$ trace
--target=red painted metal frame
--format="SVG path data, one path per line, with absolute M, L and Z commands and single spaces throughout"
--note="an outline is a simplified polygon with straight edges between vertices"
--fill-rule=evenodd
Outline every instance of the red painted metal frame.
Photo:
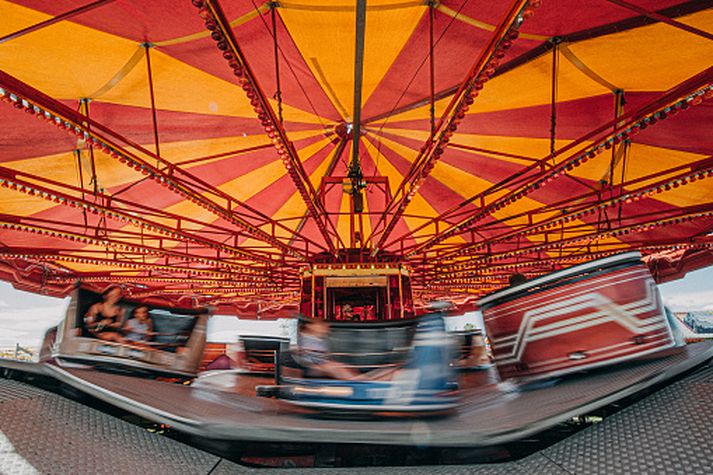
M 465 114 L 465 110 L 485 80 L 494 74 L 499 58 L 495 57 L 496 50 L 503 47 L 517 36 L 513 34 L 515 25 L 523 20 L 523 12 L 528 4 L 528 0 L 515 0 L 509 7 L 503 20 L 491 36 L 486 47 L 474 63 L 465 79 L 446 108 L 436 126 L 414 161 L 411 168 L 402 181 L 381 220 L 377 223 L 371 236 L 363 241 L 366 243 L 371 242 L 383 223 L 384 228 L 374 246 L 372 253 L 382 248 L 420 185 L 428 176 L 431 170 L 447 145 L 459 122 Z
M 702 37 L 713 41 L 713 34 L 707 32 L 675 20 L 659 13 L 647 9 L 622 0 L 606 0 L 611 3 L 623 7 L 647 17 L 667 24 L 674 27 Z
M 0 258 L 8 260 L 34 260 L 48 263 L 63 262 L 93 264 L 124 268 L 129 272 L 134 272 L 135 270 L 166 271 L 183 273 L 188 277 L 198 274 L 208 274 L 227 278 L 238 277 L 243 274 L 232 273 L 228 270 L 216 268 L 183 267 L 178 264 L 145 262 L 145 254 L 133 254 L 137 261 L 129 261 L 127 253 L 122 253 L 123 260 L 119 260 L 115 257 L 110 258 L 94 256 L 89 256 L 78 254 L 81 250 L 71 251 L 42 250 L 22 248 L 5 248 L 0 250 Z M 106 253 L 98 250 L 97 254 L 117 256 L 115 252 Z M 109 271 L 109 275 L 114 275 L 122 271 Z M 135 280 L 141 281 L 142 276 L 134 276 Z M 67 271 L 71 272 L 70 276 L 76 279 L 74 271 Z
M 570 197 L 564 201 L 555 203 L 472 228 L 472 232 L 481 233 L 486 231 L 495 232 L 502 226 L 504 232 L 483 240 L 479 244 L 480 248 L 488 248 L 497 243 L 534 234 L 546 234 L 551 231 L 559 234 L 562 230 L 559 225 L 563 226 L 574 220 L 595 214 L 609 208 L 620 207 L 638 200 L 684 186 L 699 180 L 713 177 L 713 155 L 701 160 L 630 180 L 609 190 L 604 194 L 596 192 Z M 512 226 L 506 223 L 510 220 L 516 221 L 528 217 L 528 224 Z M 557 212 L 556 216 L 537 221 L 534 217 L 540 214 L 550 214 Z M 440 260 L 439 253 L 431 258 L 436 262 Z M 461 250 L 463 246 L 454 246 L 454 250 Z M 572 230 L 571 226 L 565 230 Z M 636 187 L 641 183 L 645 185 Z
M 659 97 L 636 110 L 631 111 L 594 130 L 561 148 L 555 153 L 555 158 L 561 157 L 564 153 L 574 150 L 568 157 L 560 160 L 554 168 L 546 164 L 553 159 L 550 155 L 503 180 L 484 191 L 466 200 L 393 242 L 410 238 L 416 231 L 439 222 L 446 222 L 465 206 L 477 203 L 477 211 L 451 225 L 437 235 L 407 252 L 408 257 L 414 256 L 450 237 L 467 231 L 472 225 L 485 217 L 544 185 L 548 179 L 560 178 L 566 175 L 568 166 L 586 154 L 588 160 L 600 152 L 605 143 L 609 144 L 608 149 L 613 144 L 613 140 L 645 118 L 663 109 L 676 101 L 689 95 L 713 82 L 713 66 L 681 83 Z M 510 190 L 507 195 L 493 199 L 489 204 L 485 199 L 496 192 L 506 189 Z M 593 141 L 595 145 L 588 145 Z
M 593 240 L 583 246 L 575 240 L 572 245 L 548 250 L 546 246 L 541 246 L 535 255 L 531 248 L 513 261 L 512 253 L 502 253 L 494 256 L 484 255 L 476 261 L 457 262 L 449 266 L 436 264 L 429 268 L 418 268 L 418 286 L 429 290 L 437 287 L 450 289 L 454 294 L 459 287 L 472 289 L 477 289 L 477 293 L 483 294 L 485 285 L 501 287 L 507 283 L 502 281 L 503 271 L 509 275 L 513 272 L 524 273 L 529 278 L 566 266 L 619 253 L 636 248 L 646 255 L 672 249 L 683 249 L 692 252 L 704 252 L 708 249 L 713 249 L 713 237 L 702 235 L 694 238 L 655 240 L 648 239 L 630 240 L 623 242 L 598 243 L 599 235 L 587 236 Z M 702 215 L 713 222 L 713 214 L 711 205 L 671 217 L 662 220 L 654 215 L 646 226 L 656 227 L 699 219 Z M 553 250 L 559 253 L 561 257 L 554 257 L 550 255 Z M 627 227 L 634 230 L 641 229 L 641 225 Z M 625 233 L 629 230 L 625 229 L 616 232 Z M 483 279 L 490 282 L 484 285 Z M 502 265 L 496 262 L 503 260 Z
M 512 272 L 524 273 L 528 278 L 548 273 L 560 268 L 620 253 L 631 249 L 630 245 L 635 244 L 643 253 L 656 253 L 666 250 L 674 249 L 706 252 L 713 247 L 713 237 L 703 237 L 690 240 L 672 240 L 644 241 L 608 246 L 606 250 L 595 251 L 590 249 L 583 253 L 581 247 L 574 249 L 563 249 L 573 253 L 559 257 L 552 257 L 545 254 L 534 256 L 525 256 L 528 260 L 500 264 L 482 263 L 471 269 L 467 268 L 468 263 L 460 264 L 466 266 L 447 274 L 441 271 L 442 267 L 436 266 L 431 269 L 421 271 L 422 280 L 421 284 L 425 291 L 432 291 L 436 289 L 446 289 L 445 292 L 476 290 L 480 294 L 503 286 L 507 282 L 498 282 L 504 274 L 509 276 Z M 490 283 L 483 283 L 482 279 L 490 277 Z
M 74 17 L 115 1 L 116 0 L 99 0 L 66 12 L 49 19 L 27 27 L 7 35 L 0 38 L 0 44 L 33 32 L 60 22 L 68 20 Z
M 160 246 L 146 244 L 146 241 L 153 241 L 161 239 L 161 236 L 151 237 L 140 234 L 123 231 L 124 236 L 143 241 L 143 243 L 121 241 L 113 237 L 100 235 L 90 236 L 82 232 L 85 228 L 79 224 L 75 226 L 81 229 L 75 232 L 68 228 L 67 223 L 29 217 L 22 217 L 4 214 L 0 214 L 0 227 L 23 232 L 27 232 L 80 243 L 97 246 L 119 252 L 134 252 L 145 256 L 162 257 L 170 257 L 203 264 L 212 264 L 219 268 L 231 268 L 238 269 L 242 272 L 265 273 L 267 269 L 255 267 L 230 260 L 226 258 L 216 258 L 188 252 L 196 249 L 186 248 L 186 253 Z
M 256 284 L 261 282 L 260 280 L 243 278 L 244 279 L 193 279 L 189 282 L 184 279 L 153 277 L 144 276 L 139 278 L 132 276 L 123 276 L 104 273 L 81 273 L 81 280 L 88 283 L 93 282 L 105 283 L 110 282 L 130 285 L 140 283 L 164 284 L 161 286 L 153 286 L 152 289 L 165 290 L 175 290 L 191 288 L 212 289 L 232 287 L 248 289 Z M 54 276 L 47 279 L 52 282 L 63 283 L 70 283 L 77 280 L 73 277 L 66 277 Z M 300 285 L 296 281 L 294 285 Z
M 47 112 L 57 117 L 65 124 L 69 124 L 68 132 L 73 133 L 83 133 L 87 139 L 97 147 L 123 161 L 147 176 L 208 210 L 217 216 L 226 220 L 237 226 L 256 239 L 263 241 L 294 257 L 305 259 L 305 255 L 250 223 L 247 218 L 271 223 L 292 235 L 294 231 L 283 226 L 262 213 L 216 188 L 197 177 L 111 130 L 4 72 L 0 70 L 0 86 L 18 96 L 19 104 L 23 101 L 28 103 L 28 110 L 36 106 L 42 113 Z M 300 235 L 300 240 L 313 245 L 319 249 L 325 249 L 321 245 Z M 199 192 L 201 190 L 225 201 L 225 206 Z M 140 156 L 140 154 L 154 160 L 164 168 L 159 168 Z M 138 151 L 139 154 L 129 151 L 124 145 Z
M 209 269 L 187 268 L 168 264 L 136 263 L 131 265 L 131 275 L 123 275 L 119 272 L 113 271 L 99 273 L 85 272 L 76 272 L 66 269 L 56 262 L 102 264 L 115 266 L 119 265 L 110 259 L 106 259 L 34 252 L 11 252 L 16 250 L 0 251 L 0 262 L 34 262 L 40 265 L 48 264 L 58 268 L 58 272 L 44 278 L 47 282 L 62 283 L 66 284 L 80 281 L 86 285 L 114 283 L 137 286 L 141 283 L 140 289 L 147 290 L 147 284 L 154 284 L 163 282 L 151 272 L 169 271 L 173 273 L 185 273 L 187 278 L 182 279 L 176 278 L 166 279 L 166 285 L 151 285 L 149 291 L 159 295 L 165 290 L 170 290 L 166 293 L 178 293 L 188 290 L 214 291 L 219 288 L 226 288 L 257 291 L 274 291 L 282 289 L 299 290 L 299 281 L 294 278 L 237 273 L 228 275 L 223 269 Z M 194 277 L 202 272 L 210 275 L 224 275 L 224 278 L 208 280 Z M 148 271 L 148 274 L 135 275 L 136 269 Z
M 480 256 L 470 258 L 467 262 L 467 267 L 474 267 L 480 264 L 489 265 L 496 261 L 508 258 L 514 258 L 520 255 L 552 249 L 565 249 L 568 245 L 572 245 L 581 252 L 586 244 L 597 243 L 601 238 L 616 237 L 632 233 L 647 231 L 659 227 L 679 224 L 686 221 L 703 218 L 713 218 L 713 202 L 708 204 L 679 208 L 662 212 L 657 212 L 628 218 L 631 223 L 607 230 L 580 234 L 576 236 L 542 243 L 530 242 L 530 246 L 494 253 L 484 250 Z M 447 264 L 439 267 L 443 270 L 450 269 L 461 271 L 465 269 L 462 262 Z M 638 248 L 647 244 L 648 240 L 641 242 L 627 242 L 621 243 L 621 248 Z M 620 246 L 619 242 L 613 244 Z
M 713 155 L 702 160 L 631 180 L 610 190 L 607 197 L 603 198 L 602 194 L 597 192 L 571 197 L 567 200 L 506 218 L 498 221 L 499 225 L 507 226 L 509 231 L 483 241 L 483 245 L 492 245 L 499 242 L 536 233 L 547 233 L 550 228 L 559 233 L 559 229 L 554 229 L 554 226 L 563 225 L 572 221 L 598 212 L 607 208 L 612 208 L 637 201 L 646 197 L 684 186 L 702 179 L 713 177 Z M 519 226 L 516 230 L 507 225 L 507 221 L 511 219 L 515 220 L 528 215 L 531 224 Z M 540 213 L 550 214 L 554 211 L 559 211 L 557 216 L 551 217 L 535 222 L 533 216 Z M 482 231 L 488 228 L 488 224 L 471 230 Z M 667 178 L 651 183 L 654 180 L 663 176 Z M 633 186 L 644 182 L 644 186 L 633 188 Z
M 241 76 L 244 80 L 243 87 L 251 100 L 255 102 L 254 106 L 259 115 L 264 114 L 264 120 L 266 132 L 273 135 L 272 139 L 278 152 L 286 163 L 286 167 L 298 191 L 302 197 L 312 218 L 316 223 L 328 249 L 332 252 L 336 251 L 334 240 L 344 246 L 333 223 L 328 219 L 322 204 L 317 200 L 315 190 L 303 166 L 296 149 L 289 139 L 283 126 L 277 117 L 273 109 L 250 67 L 217 0 L 206 0 L 199 2 L 201 14 L 216 41 L 225 41 L 225 51 L 230 51 L 232 58 L 228 61 L 234 61 L 238 68 L 232 69 L 241 71 Z
M 346 136 L 341 139 L 335 148 L 330 162 L 323 178 L 327 178 L 331 176 L 335 169 L 345 149 L 349 139 Z M 309 216 L 309 211 L 307 211 L 300 220 L 295 231 L 300 233 L 306 223 Z M 321 182 L 316 192 L 317 196 L 323 197 L 323 182 Z M 321 203 L 324 203 L 323 198 Z
M 19 172 L 0 166 L 0 186 L 13 189 L 66 206 L 86 210 L 93 214 L 101 215 L 120 222 L 133 224 L 155 233 L 155 237 L 204 245 L 217 251 L 244 257 L 259 262 L 270 264 L 274 262 L 275 257 L 269 254 L 252 252 L 217 241 L 212 240 L 181 230 L 180 223 L 185 222 L 207 227 L 211 225 L 184 217 L 158 212 L 150 208 L 119 198 L 115 198 L 100 192 L 92 193 L 94 201 L 72 195 L 67 192 L 72 192 L 85 194 L 90 192 L 79 188 Z M 177 224 L 174 228 L 146 218 L 146 213 L 151 213 L 175 220 Z M 49 186 L 37 185 L 38 181 Z M 66 193 L 56 188 L 66 189 Z M 111 205 L 120 204 L 121 208 Z

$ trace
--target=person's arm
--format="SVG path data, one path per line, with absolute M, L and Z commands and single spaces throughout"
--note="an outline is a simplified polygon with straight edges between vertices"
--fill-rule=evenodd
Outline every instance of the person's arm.
M 147 341 L 151 340 L 154 336 L 153 327 L 151 320 L 146 321 L 146 330 L 136 331 L 141 335 L 141 339 Z
M 99 308 L 98 304 L 93 304 L 86 313 L 84 317 L 85 326 L 90 332 L 94 332 L 99 325 L 99 322 L 97 322 L 96 318 L 99 312 Z
M 304 335 L 301 341 L 299 349 L 301 354 L 306 361 L 309 361 L 313 364 L 327 360 L 327 350 L 326 346 L 322 340 L 310 335 Z
M 115 320 L 107 325 L 109 327 L 118 332 L 122 331 L 122 326 L 124 319 L 124 310 L 121 306 L 117 306 L 117 311 L 115 316 Z

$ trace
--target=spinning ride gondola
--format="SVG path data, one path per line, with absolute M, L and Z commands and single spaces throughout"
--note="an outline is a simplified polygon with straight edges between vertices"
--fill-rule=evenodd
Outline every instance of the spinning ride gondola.
M 122 341 L 110 341 L 99 338 L 88 328 L 86 316 L 90 307 L 100 300 L 100 296 L 93 292 L 78 288 L 73 294 L 63 320 L 58 326 L 49 330 L 45 338 L 41 360 L 45 362 L 53 360 L 60 365 L 86 365 L 132 373 L 181 377 L 193 377 L 197 375 L 206 341 L 206 324 L 210 314 L 209 309 L 183 309 L 152 306 L 150 310 L 153 332 L 143 341 L 138 342 Z M 123 325 L 130 310 L 143 304 L 122 299 L 118 304 L 124 311 Z
M 327 379 L 323 377 L 307 377 L 309 367 L 301 366 L 301 376 L 287 374 L 283 366 L 279 375 L 279 388 L 278 397 L 296 405 L 326 412 L 356 412 L 365 413 L 394 412 L 407 413 L 442 412 L 458 407 L 458 398 L 456 394 L 457 385 L 450 370 L 451 349 L 442 318 L 436 314 L 418 318 L 413 338 L 403 361 L 395 366 L 386 379 L 370 379 L 368 372 L 364 380 Z M 300 359 L 294 353 L 292 359 Z
M 491 339 L 496 365 L 501 377 L 525 379 L 553 377 L 653 355 L 674 346 L 676 342 L 657 287 L 649 271 L 642 262 L 640 253 L 627 253 L 589 262 L 519 284 L 492 294 L 480 300 L 486 328 Z
M 273 394 L 293 404 L 326 412 L 440 412 L 456 407 L 455 384 L 449 365 L 452 357 L 452 345 L 446 334 L 442 317 L 435 315 L 414 318 L 408 268 L 395 261 L 393 256 L 388 256 L 387 262 L 359 263 L 359 253 L 345 253 L 343 262 L 316 262 L 302 273 L 302 298 L 300 309 L 310 317 L 301 328 L 316 320 L 329 320 L 330 332 L 324 335 L 329 357 L 360 376 L 348 379 L 331 379 L 314 368 L 301 347 L 304 331 L 298 334 L 298 345 L 294 347 L 283 346 L 279 354 L 275 388 L 258 388 L 258 394 Z
M 249 373 L 274 373 L 275 369 L 275 360 L 280 347 L 289 343 L 289 338 L 269 336 L 247 335 L 241 335 L 238 340 L 237 345 L 237 350 L 235 357 L 237 368 L 242 371 Z

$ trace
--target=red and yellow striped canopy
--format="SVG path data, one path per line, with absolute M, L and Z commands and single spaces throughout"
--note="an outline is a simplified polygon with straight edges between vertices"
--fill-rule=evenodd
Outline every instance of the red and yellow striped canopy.
M 76 281 L 95 288 L 121 282 L 134 297 L 164 298 L 178 305 L 216 304 L 231 312 L 287 308 L 297 300 L 299 270 L 319 256 L 361 246 L 366 261 L 386 250 L 413 268 L 414 291 L 420 299 L 447 298 L 460 302 L 504 286 L 510 273 L 534 276 L 584 260 L 633 249 L 641 250 L 661 279 L 713 261 L 713 6 L 706 0 L 504 0 L 368 0 L 360 23 L 358 1 L 334 0 L 258 1 L 20 0 L 0 2 L 0 263 L 0 277 L 37 292 L 60 293 Z M 354 210 L 358 194 L 364 210 Z

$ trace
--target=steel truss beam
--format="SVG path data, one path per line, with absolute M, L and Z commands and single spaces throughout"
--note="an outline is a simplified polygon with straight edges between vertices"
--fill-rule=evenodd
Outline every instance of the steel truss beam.
M 326 178 L 331 177 L 346 147 L 348 141 L 346 137 L 340 139 L 333 152 L 331 160 L 325 173 L 323 179 Z M 301 218 L 296 228 L 296 232 L 301 232 L 305 225 L 309 216 L 309 211 L 307 211 Z M 322 181 L 316 191 L 316 196 L 322 196 L 324 184 Z
M 430 269 L 423 272 L 428 282 L 451 282 L 475 277 L 480 278 L 497 275 L 510 275 L 513 271 L 525 272 L 529 274 L 539 272 L 548 273 L 563 265 L 571 265 L 605 257 L 630 249 L 629 243 L 620 243 L 596 243 L 595 246 L 600 250 L 593 250 L 591 245 L 583 247 L 577 244 L 562 248 L 562 252 L 569 252 L 561 256 L 549 256 L 541 252 L 530 256 L 520 256 L 516 262 L 497 264 L 480 263 L 474 266 L 470 266 L 466 263 L 462 263 L 463 267 L 458 270 L 454 267 L 450 269 L 437 265 Z M 686 239 L 641 240 L 635 242 L 640 250 L 646 255 L 672 249 L 693 249 L 713 247 L 713 238 L 697 238 L 692 240 Z
M 421 282 L 414 284 L 414 291 L 424 293 L 440 292 L 444 294 L 449 294 L 466 292 L 484 295 L 507 285 L 507 279 L 502 278 L 503 274 L 493 275 L 475 270 L 464 273 L 459 273 L 452 277 L 431 273 Z M 569 266 L 619 253 L 630 248 L 621 245 L 619 248 L 611 247 L 607 250 L 591 253 L 574 253 L 561 257 L 553 257 L 545 256 L 536 260 L 493 266 L 483 267 L 491 270 L 495 268 L 507 271 L 509 276 L 512 272 L 522 273 L 529 278 L 533 278 L 550 273 L 564 265 Z M 640 249 L 649 253 L 655 253 L 670 250 L 713 250 L 713 239 L 706 242 L 666 241 L 645 242 Z
M 483 85 L 494 73 L 510 44 L 517 36 L 517 31 L 525 17 L 532 16 L 532 11 L 527 0 L 515 0 L 510 5 L 502 21 L 491 36 L 486 46 L 474 63 L 465 79 L 456 92 L 407 173 L 398 188 L 382 217 L 372 231 L 372 236 L 365 240 L 365 244 L 372 241 L 380 227 L 384 227 L 373 249 L 373 254 L 382 248 L 410 202 L 441 156 L 461 120 L 465 117 L 465 113 Z
M 99 273 L 81 272 L 72 277 L 67 277 L 53 276 L 48 279 L 50 282 L 63 283 L 70 283 L 77 280 L 90 283 L 93 282 L 106 283 L 111 282 L 116 283 L 133 284 L 137 283 L 144 284 L 148 283 L 155 284 L 151 289 L 179 289 L 192 288 L 192 286 L 199 286 L 202 288 L 225 288 L 230 286 L 235 287 L 262 286 L 261 285 L 269 286 L 270 282 L 266 279 L 263 280 L 255 278 L 231 279 L 207 279 L 193 278 L 189 281 L 183 279 L 164 277 L 142 277 L 114 275 L 107 273 Z
M 240 274 L 229 274 L 211 269 L 184 268 L 177 266 L 143 263 L 129 266 L 133 269 L 149 270 L 149 275 L 129 275 L 117 275 L 113 272 L 91 273 L 74 272 L 60 268 L 55 274 L 47 277 L 46 282 L 56 284 L 70 284 L 78 282 L 101 284 L 116 283 L 131 285 L 160 284 L 150 286 L 147 295 L 159 295 L 191 291 L 212 292 L 212 293 L 236 290 L 267 291 L 273 292 L 282 289 L 299 289 L 299 281 L 295 278 L 282 278 Z M 38 251 L 23 253 L 21 249 L 9 249 L 0 252 L 0 259 L 7 262 L 20 260 L 40 265 L 57 265 L 56 261 L 72 263 L 101 263 L 114 266 L 122 265 L 126 267 L 127 262 L 117 262 L 109 259 L 83 258 Z M 152 272 L 168 271 L 172 273 L 183 272 L 187 275 L 189 280 L 172 277 L 157 277 Z M 212 276 L 223 275 L 228 278 L 215 279 L 197 278 L 194 277 L 201 274 Z
M 213 305 L 230 305 L 239 306 L 240 304 L 249 305 L 259 302 L 264 303 L 268 299 L 271 303 L 276 302 L 283 304 L 279 306 L 292 305 L 296 306 L 294 292 L 280 292 L 271 291 L 267 292 L 235 292 L 225 295 L 225 297 L 214 299 L 200 292 L 189 293 L 185 294 L 171 293 L 162 294 L 160 297 L 166 299 L 175 300 L 177 296 L 179 301 L 184 299 L 193 298 L 204 304 Z M 138 299 L 142 299 L 154 297 L 155 295 L 149 292 L 132 292 L 131 298 Z
M 304 168 L 294 145 L 287 136 L 286 131 L 274 111 L 266 95 L 260 86 L 241 49 L 223 12 L 222 8 L 217 0 L 199 0 L 193 2 L 200 10 L 200 15 L 204 19 L 206 28 L 212 32 L 211 36 L 216 42 L 247 96 L 267 134 L 271 139 L 291 178 L 307 207 L 308 212 L 316 224 L 330 252 L 335 252 L 335 241 L 344 246 L 334 225 L 328 218 L 322 203 L 318 201 L 314 188 Z
M 207 298 L 211 298 L 213 294 L 221 294 L 223 299 L 228 295 L 233 295 L 242 297 L 276 296 L 281 294 L 294 293 L 293 291 L 280 291 L 280 288 L 276 286 L 270 287 L 262 287 L 259 291 L 246 289 L 245 287 L 231 286 L 216 288 L 196 286 L 188 289 L 153 289 L 149 292 L 136 293 L 132 293 L 132 297 L 137 298 L 155 296 L 159 295 L 162 296 L 170 295 L 189 296 L 195 295 Z
M 697 181 L 713 177 L 713 155 L 698 161 L 649 175 L 636 178 L 608 190 L 570 197 L 566 200 L 505 218 L 494 222 L 484 223 L 469 230 L 480 235 L 486 232 L 496 232 L 501 228 L 506 231 L 495 236 L 482 240 L 476 248 L 471 244 L 450 246 L 449 250 L 441 255 L 436 254 L 433 259 L 440 260 L 453 255 L 467 255 L 463 251 L 467 248 L 473 251 L 490 247 L 495 244 L 505 241 L 512 241 L 535 234 L 560 233 L 574 227 L 563 227 L 573 221 L 600 214 L 606 214 L 607 209 L 622 208 L 628 204 L 697 182 Z M 508 221 L 521 220 L 527 218 L 528 224 L 513 226 L 507 225 Z M 554 211 L 558 214 L 542 220 L 536 220 L 536 216 L 542 214 L 551 215 Z M 585 223 L 581 226 L 589 227 L 602 224 L 601 215 L 598 223 Z M 608 221 L 615 221 L 619 218 L 609 218 Z
M 555 241 L 532 242 L 529 246 L 507 250 L 497 253 L 490 253 L 486 251 L 481 255 L 468 260 L 467 262 L 459 261 L 440 265 L 439 269 L 444 272 L 448 271 L 461 272 L 473 268 L 492 264 L 504 259 L 516 258 L 550 250 L 562 250 L 571 249 L 576 252 L 589 253 L 592 245 L 601 247 L 608 244 L 598 242 L 605 238 L 614 238 L 632 233 L 645 232 L 653 229 L 671 225 L 677 225 L 689 221 L 713 218 L 713 203 L 698 205 L 628 218 L 632 222 L 613 229 L 583 233 Z M 644 247 L 651 242 L 647 240 L 610 244 L 618 248 L 627 249 Z
M 44 119 L 71 134 L 84 139 L 93 148 L 100 150 L 162 185 L 236 226 L 255 239 L 265 242 L 289 255 L 305 260 L 305 256 L 293 247 L 287 245 L 275 237 L 250 223 L 249 219 L 270 223 L 294 236 L 294 231 L 276 222 L 267 216 L 172 163 L 63 104 L 4 72 L 0 70 L 0 98 L 16 107 Z M 324 249 L 321 245 L 300 235 L 300 241 Z M 207 194 L 225 202 L 223 205 Z M 153 165 L 150 160 L 156 161 L 158 166 Z
M 145 254 L 122 254 L 123 260 L 117 260 L 118 253 L 113 252 L 107 253 L 115 257 L 102 257 L 80 254 L 76 251 L 63 251 L 41 250 L 9 247 L 0 249 L 0 258 L 8 260 L 17 260 L 36 261 L 46 263 L 55 264 L 60 262 L 101 265 L 124 268 L 131 272 L 138 270 L 146 270 L 153 276 L 165 271 L 172 274 L 181 273 L 189 277 L 197 275 L 206 275 L 221 278 L 240 278 L 244 273 L 222 267 L 209 268 L 187 267 L 169 263 L 145 262 Z M 65 269 L 68 278 L 76 278 L 75 271 Z M 120 271 L 110 271 L 111 276 Z M 141 280 L 141 276 L 134 276 L 136 280 Z M 130 260 L 129 257 L 134 257 L 135 261 Z
M 550 155 L 503 180 L 484 191 L 468 199 L 406 235 L 402 236 L 397 240 L 406 239 L 421 228 L 439 223 L 446 223 L 466 206 L 477 204 L 476 211 L 443 229 L 438 235 L 418 245 L 407 253 L 408 258 L 421 253 L 448 238 L 465 232 L 472 228 L 474 224 L 495 212 L 562 177 L 569 177 L 568 172 L 582 164 L 634 135 L 639 131 L 664 119 L 667 115 L 676 113 L 698 103 L 712 94 L 713 66 L 683 82 L 636 110 L 631 111 L 592 131 L 556 151 L 554 159 L 569 153 L 567 157 L 558 161 L 554 167 L 548 167 L 547 162 L 553 159 Z M 495 198 L 491 196 L 504 190 L 509 190 L 507 194 Z
M 125 252 L 140 254 L 146 257 L 158 258 L 162 257 L 178 259 L 196 263 L 213 265 L 219 268 L 230 268 L 249 273 L 269 274 L 269 269 L 257 267 L 240 263 L 224 258 L 220 259 L 201 255 L 191 251 L 197 251 L 198 249 L 186 249 L 185 253 L 155 245 L 153 246 L 146 244 L 147 238 L 138 233 L 123 232 L 123 234 L 141 243 L 130 241 L 122 241 L 109 236 L 89 236 L 81 232 L 83 225 L 67 225 L 67 223 L 29 217 L 0 214 L 0 228 L 46 236 L 54 238 L 102 248 L 118 254 Z M 76 232 L 71 228 L 79 228 Z
M 93 192 L 40 177 L 22 173 L 0 166 L 0 186 L 69 207 L 79 209 L 123 223 L 128 223 L 155 234 L 155 237 L 167 240 L 174 240 L 184 243 L 190 242 L 208 247 L 224 253 L 242 257 L 271 265 L 280 256 L 266 253 L 257 253 L 199 236 L 181 229 L 182 222 L 210 228 L 211 224 L 196 221 L 188 217 L 180 217 L 98 192 Z M 177 222 L 174 228 L 146 218 L 147 213 Z M 94 201 L 72 195 L 72 192 L 79 194 L 92 194 Z M 108 232 L 114 232 L 114 229 L 104 228 Z M 48 186 L 37 185 L 38 181 Z M 58 191 L 60 187 L 68 192 Z M 121 205 L 121 208 L 114 205 Z
M 514 272 L 529 274 L 538 272 L 547 273 L 559 268 L 631 250 L 627 243 L 609 243 L 590 246 L 582 246 L 575 244 L 557 249 L 552 251 L 562 255 L 552 256 L 543 251 L 527 256 L 519 256 L 517 261 L 513 261 L 506 264 L 490 264 L 483 262 L 466 270 L 458 271 L 448 271 L 432 270 L 423 274 L 427 283 L 438 282 L 452 282 L 476 278 L 481 279 L 485 276 L 491 276 L 493 268 L 509 270 L 508 276 Z M 641 244 L 639 248 L 645 255 L 675 248 L 682 245 L 691 243 L 685 240 L 676 241 L 664 240 L 662 241 L 639 241 L 634 243 Z M 591 253 L 586 249 L 592 249 Z

